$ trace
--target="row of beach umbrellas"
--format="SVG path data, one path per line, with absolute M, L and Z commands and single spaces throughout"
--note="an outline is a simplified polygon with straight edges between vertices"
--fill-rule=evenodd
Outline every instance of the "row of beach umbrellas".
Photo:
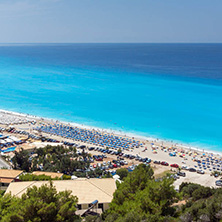
M 37 130 L 41 132 L 49 133 L 49 134 L 61 136 L 68 139 L 72 139 L 83 142 L 90 143 L 94 145 L 97 145 L 116 149 L 119 148 L 126 149 L 133 148 L 137 148 L 143 145 L 140 141 L 137 141 L 132 139 L 114 135 L 110 134 L 102 133 L 98 131 L 86 129 L 59 124 L 43 124 L 40 126 L 35 128 L 35 130 Z

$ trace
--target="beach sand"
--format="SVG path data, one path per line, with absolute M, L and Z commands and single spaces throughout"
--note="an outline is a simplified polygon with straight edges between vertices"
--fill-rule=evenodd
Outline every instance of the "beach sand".
M 204 157 L 209 156 L 222 161 L 222 157 L 220 153 L 214 153 L 210 151 L 203 151 L 202 149 L 190 148 L 182 144 L 176 144 L 168 141 L 164 141 L 153 138 L 140 137 L 136 135 L 122 134 L 112 131 L 112 133 L 106 130 L 102 129 L 95 128 L 87 126 L 83 126 L 78 124 L 72 124 L 49 119 L 11 112 L 0 110 L 0 127 L 5 128 L 14 127 L 18 130 L 24 130 L 32 134 L 46 136 L 57 140 L 61 142 L 64 141 L 73 142 L 73 140 L 60 137 L 56 135 L 52 135 L 34 130 L 34 128 L 42 124 L 51 124 L 58 123 L 71 126 L 69 125 L 75 126 L 82 129 L 87 129 L 99 131 L 105 133 L 124 137 L 139 140 L 143 145 L 138 148 L 123 150 L 124 153 L 138 155 L 141 157 L 148 157 L 153 161 L 155 160 L 168 162 L 170 164 L 176 163 L 180 166 L 184 165 L 188 167 L 194 167 L 198 163 L 194 160 L 202 160 Z M 187 178 L 181 178 L 176 182 L 186 180 L 184 181 L 195 182 L 193 181 L 201 182 L 202 185 L 206 185 L 213 186 L 215 180 L 210 174 L 211 172 L 207 169 L 205 175 L 201 175 L 196 173 L 185 172 L 187 173 Z M 159 171 L 160 173 L 165 170 L 171 170 L 171 167 L 155 165 L 155 170 L 160 169 Z M 79 145 L 86 145 L 87 147 L 94 146 L 94 145 L 78 141 L 74 141 Z M 33 144 L 25 145 L 31 147 L 36 146 L 41 147 L 45 145 L 44 143 L 39 144 L 31 143 Z M 170 156 L 169 153 L 171 152 L 175 152 L 176 156 Z M 208 179 L 204 178 L 207 177 Z

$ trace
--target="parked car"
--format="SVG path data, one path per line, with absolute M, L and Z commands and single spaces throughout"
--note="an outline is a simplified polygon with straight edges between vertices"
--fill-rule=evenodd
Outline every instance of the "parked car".
M 174 174 L 173 177 L 175 180 L 181 178 L 176 174 Z
M 196 172 L 196 169 L 194 168 L 189 168 L 189 171 L 192 172 Z
M 146 163 L 150 163 L 151 161 L 151 159 L 149 157 L 146 161 Z
M 160 161 L 156 161 L 155 159 L 154 164 L 161 164 L 161 162 Z
M 170 167 L 179 168 L 179 165 L 177 164 L 171 164 Z
M 170 178 L 173 178 L 174 180 L 179 179 L 179 176 L 177 174 L 174 174 L 170 175 Z
M 216 186 L 222 186 L 222 180 L 217 180 L 215 183 Z
M 206 173 L 202 170 L 197 170 L 197 173 L 201 174 L 205 174 Z
M 165 161 L 163 161 L 162 160 L 161 165 L 168 166 L 170 165 Z
M 182 165 L 181 169 L 188 170 L 189 170 L 189 167 L 185 165 Z
M 124 164 L 127 165 L 128 165 L 128 162 L 124 160 Z
M 122 161 L 120 161 L 120 165 L 122 165 L 123 167 L 124 163 L 123 161 Z
M 181 176 L 186 177 L 186 173 L 184 172 L 179 171 L 177 174 L 179 176 Z

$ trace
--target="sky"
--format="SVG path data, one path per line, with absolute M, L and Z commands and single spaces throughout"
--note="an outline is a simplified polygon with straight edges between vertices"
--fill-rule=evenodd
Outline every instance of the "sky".
M 222 43 L 222 0 L 0 0 L 0 43 L 99 43 L 124 43 L 134 42 L 137 43 L 143 43 L 147 42 L 152 43 L 218 43 Z

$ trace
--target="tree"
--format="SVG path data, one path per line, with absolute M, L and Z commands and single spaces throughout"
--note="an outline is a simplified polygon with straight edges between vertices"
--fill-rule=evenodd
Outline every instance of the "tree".
M 89 167 L 89 155 L 84 152 L 80 155 L 76 153 L 76 149 L 74 147 L 54 146 L 47 145 L 45 148 L 34 149 L 34 155 L 29 157 L 29 153 L 27 151 L 21 150 L 21 152 L 16 152 L 14 158 L 12 159 L 15 169 L 22 169 L 28 172 L 33 171 L 41 170 L 43 171 L 58 172 L 58 171 L 68 175 L 73 175 L 73 173 L 76 169 L 80 169 L 84 170 Z
M 75 215 L 77 201 L 78 201 L 77 197 L 71 195 L 71 191 L 65 191 L 57 193 L 56 189 L 50 181 L 50 185 L 42 185 L 39 189 L 35 186 L 28 188 L 26 193 L 20 198 L 13 197 L 8 194 L 0 199 L 0 220 L 4 222 L 12 222 L 16 221 L 20 222 L 30 222 L 28 221 L 38 222 L 42 221 L 47 222 L 55 221 L 56 222 L 61 222 L 65 221 L 67 222 L 71 222 L 79 220 L 79 216 Z
M 119 175 L 121 180 L 123 180 L 126 176 L 127 178 L 128 173 L 129 173 L 127 169 L 125 168 L 121 168 L 116 170 L 116 174 Z
M 17 152 L 16 150 L 15 155 L 12 159 L 12 162 L 14 166 L 14 169 L 19 169 L 23 170 L 27 172 L 29 172 L 31 165 L 31 163 L 29 159 L 29 155 L 27 151 L 23 149 L 22 148 L 20 152 Z
M 134 171 L 130 173 L 125 178 L 122 183 L 118 185 L 117 190 L 115 191 L 113 199 L 108 210 L 103 215 L 106 221 L 111 221 L 112 219 L 117 222 L 122 221 L 142 221 L 140 220 L 149 221 L 163 221 L 166 216 L 170 216 L 174 215 L 174 209 L 172 205 L 177 199 L 177 193 L 173 186 L 173 180 L 165 178 L 159 181 L 155 181 L 153 175 L 153 171 L 151 167 L 144 164 L 141 164 L 136 167 Z

